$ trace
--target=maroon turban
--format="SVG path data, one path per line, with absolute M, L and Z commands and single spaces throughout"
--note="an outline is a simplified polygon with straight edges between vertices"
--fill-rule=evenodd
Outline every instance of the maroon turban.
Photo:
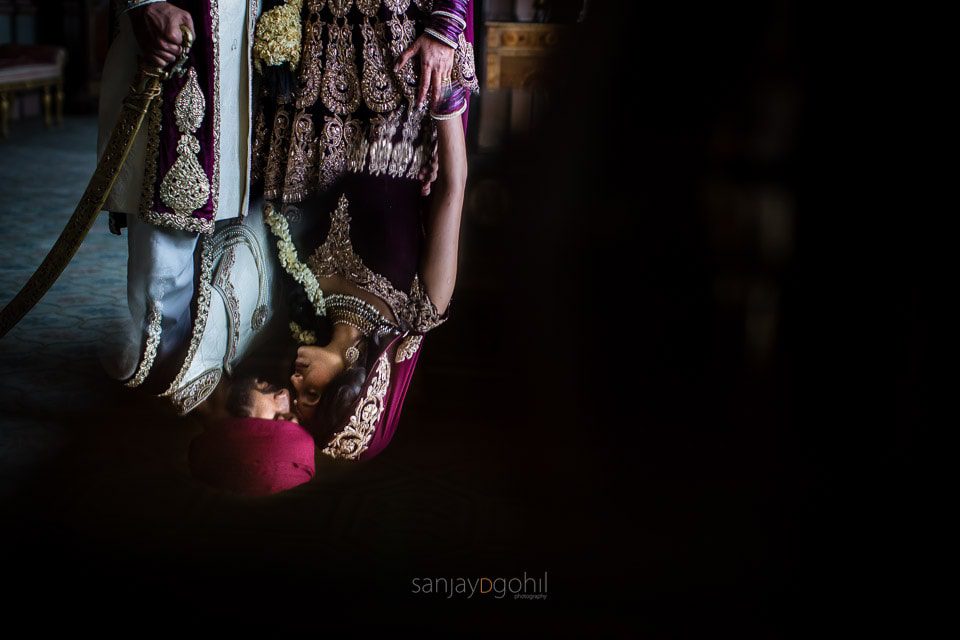
M 211 425 L 191 442 L 188 456 L 190 469 L 195 479 L 212 486 L 241 495 L 256 496 L 274 494 L 308 482 L 315 474 L 315 447 L 313 438 L 304 428 L 293 422 L 256 418 L 231 418 Z

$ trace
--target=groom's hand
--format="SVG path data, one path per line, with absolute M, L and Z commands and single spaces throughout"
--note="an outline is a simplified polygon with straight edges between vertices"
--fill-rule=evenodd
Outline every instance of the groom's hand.
M 194 25 L 189 13 L 167 2 L 155 2 L 130 10 L 129 14 L 133 31 L 145 61 L 160 68 L 173 63 L 181 53 L 183 37 L 180 25 L 185 25 L 195 37 Z

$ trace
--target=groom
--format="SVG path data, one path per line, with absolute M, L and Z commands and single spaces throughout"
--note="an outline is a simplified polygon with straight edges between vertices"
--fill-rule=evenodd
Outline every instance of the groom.
M 194 35 L 184 77 L 169 80 L 147 116 L 104 208 L 110 212 L 111 231 L 118 234 L 126 226 L 128 238 L 127 294 L 131 329 L 120 336 L 104 363 L 110 375 L 132 387 L 168 379 L 181 360 L 192 330 L 191 303 L 195 297 L 195 265 L 202 261 L 200 240 L 228 222 L 242 223 L 248 211 L 251 103 L 253 94 L 250 53 L 260 0 L 114 0 L 116 27 L 104 68 L 100 102 L 98 155 L 102 155 L 139 64 L 163 67 L 173 62 L 182 51 L 184 27 Z

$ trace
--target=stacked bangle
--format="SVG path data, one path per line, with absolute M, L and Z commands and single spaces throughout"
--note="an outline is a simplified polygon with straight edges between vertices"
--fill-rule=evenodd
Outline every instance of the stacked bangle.
M 424 32 L 443 42 L 454 49 L 458 48 L 458 39 L 466 27 L 467 0 L 434 0 L 433 9 L 429 18 Z

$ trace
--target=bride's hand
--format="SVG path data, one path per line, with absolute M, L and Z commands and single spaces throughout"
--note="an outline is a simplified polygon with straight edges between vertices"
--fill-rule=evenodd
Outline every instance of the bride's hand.
M 454 58 L 454 49 L 448 45 L 424 33 L 408 48 L 399 56 L 394 67 L 395 72 L 400 70 L 415 55 L 420 54 L 421 64 L 420 85 L 418 90 L 417 105 L 422 106 L 426 98 L 429 88 L 431 106 L 435 106 L 439 102 L 441 95 L 441 84 L 450 82 Z

